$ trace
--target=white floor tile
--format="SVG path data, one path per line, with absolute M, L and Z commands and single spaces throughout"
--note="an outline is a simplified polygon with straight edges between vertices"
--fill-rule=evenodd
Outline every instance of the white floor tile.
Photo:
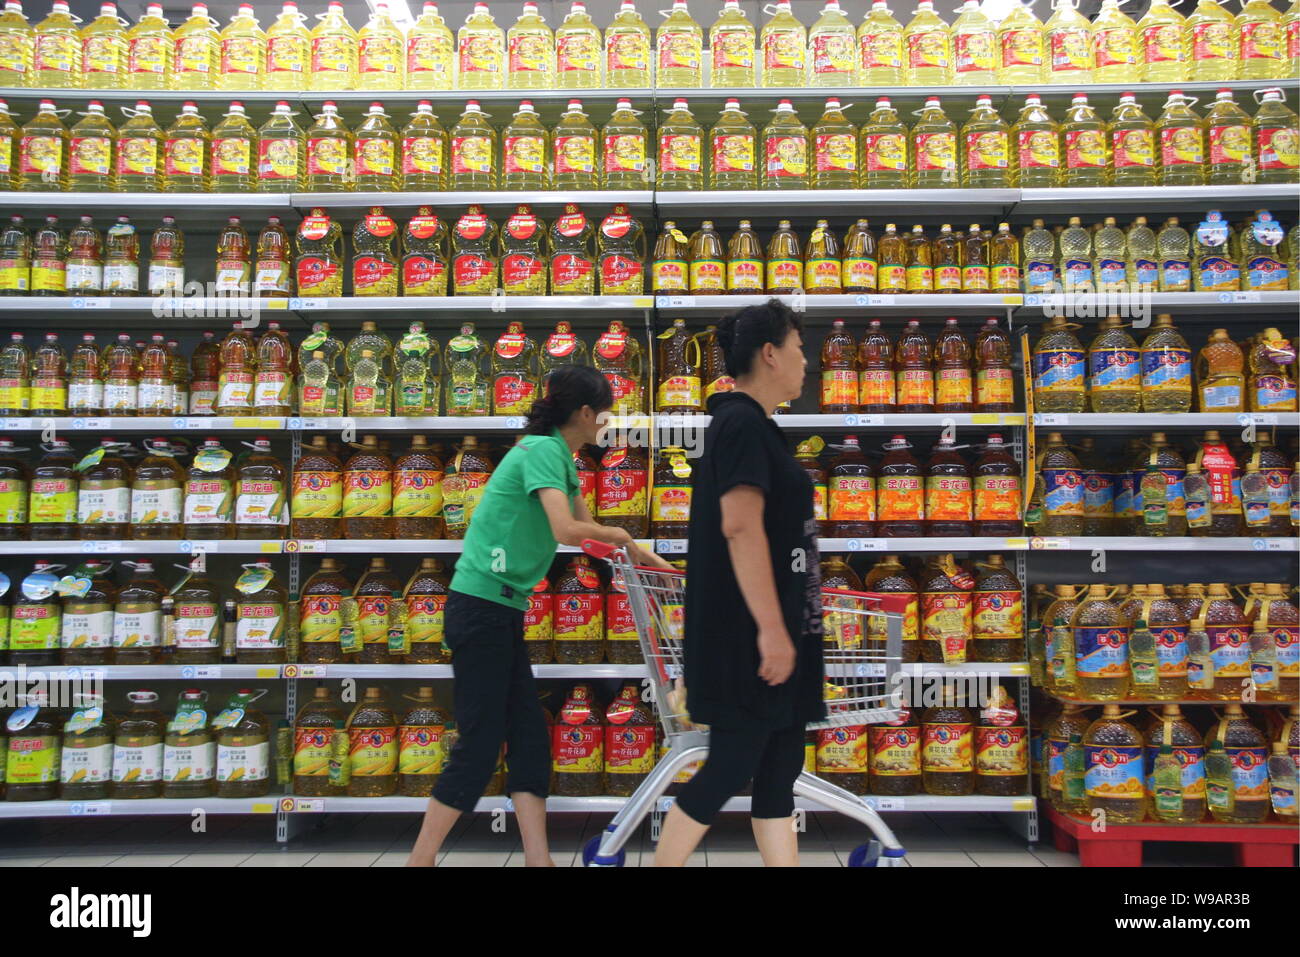
M 934 852 L 923 851 L 915 853 L 909 853 L 906 858 L 911 867 L 973 867 L 977 866 L 971 858 L 961 852 Z
M 272 850 L 264 852 L 252 854 L 238 866 L 245 867 L 281 867 L 292 868 L 303 867 L 321 853 L 317 851 L 285 851 Z
M 981 867 L 1042 867 L 1046 866 L 1042 861 L 1027 851 L 1011 852 L 984 852 L 972 850 L 968 852 L 970 857 Z
M 172 866 L 183 867 L 227 867 L 238 866 L 252 855 L 248 853 L 234 853 L 213 852 L 209 853 L 196 853 L 182 859 Z
M 122 855 L 66 855 L 49 860 L 42 866 L 47 867 L 104 867 L 118 859 Z
M 305 867 L 370 867 L 380 858 L 382 852 L 376 851 L 332 851 L 326 850 L 317 854 L 309 861 L 305 863 Z

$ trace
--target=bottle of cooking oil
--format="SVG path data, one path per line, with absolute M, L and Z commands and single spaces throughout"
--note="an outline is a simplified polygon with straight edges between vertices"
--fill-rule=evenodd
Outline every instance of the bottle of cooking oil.
M 342 713 L 334 703 L 329 691 L 323 684 L 315 688 L 311 699 L 300 708 L 295 720 L 292 789 L 294 794 L 306 796 L 343 796 L 343 789 L 331 784 L 329 773 L 333 728 L 343 721 Z
M 307 88 L 311 59 L 311 35 L 306 26 L 306 18 L 299 13 L 297 3 L 292 0 L 285 0 L 280 13 L 266 31 L 266 89 L 286 92 L 301 91 Z
M 757 86 L 754 61 L 756 45 L 754 27 L 741 9 L 738 0 L 725 0 L 723 10 L 709 30 L 709 38 L 711 69 L 711 86 L 715 88 L 738 87 L 752 87 Z
M 261 90 L 267 81 L 266 58 L 267 35 L 260 27 L 251 4 L 241 4 L 229 24 L 220 32 L 219 49 L 219 70 L 217 78 L 217 89 L 235 91 Z
M 728 99 L 717 121 L 708 134 L 710 162 L 708 166 L 708 188 L 715 190 L 738 189 L 756 190 L 758 183 L 756 129 L 747 119 L 738 100 Z
M 1188 344 L 1173 324 L 1172 315 L 1162 314 L 1157 317 L 1151 333 L 1144 340 L 1141 347 L 1142 387 L 1142 407 L 1144 412 L 1163 413 L 1180 413 L 1190 411 L 1192 392 L 1191 350 Z
M 962 185 L 973 188 L 996 188 L 1010 186 L 1015 173 L 1011 166 L 1010 129 L 992 105 L 991 96 L 981 95 L 977 99 L 971 118 L 962 129 L 960 146 Z
M 524 100 L 502 133 L 501 187 L 506 190 L 543 190 L 547 188 L 548 172 L 548 132 L 541 122 L 530 101 Z
M 1026 292 L 1042 293 L 1051 292 L 1059 281 L 1057 266 L 1056 238 L 1051 231 L 1047 230 L 1042 219 L 1034 219 L 1031 227 L 1025 232 L 1021 242 L 1022 260 L 1022 272 L 1024 279 L 1024 288 Z
M 1137 292 L 1155 292 L 1158 288 L 1159 265 L 1157 258 L 1157 238 L 1155 233 L 1147 224 L 1146 217 L 1136 217 L 1125 235 L 1125 241 L 1128 252 L 1127 268 L 1128 272 L 1128 289 Z
M 1013 129 L 1017 154 L 1015 184 L 1023 188 L 1047 188 L 1061 186 L 1062 180 L 1061 129 L 1044 106 L 1038 94 L 1027 96 L 1019 118 Z
M 425 2 L 420 17 L 412 22 L 406 32 L 404 54 L 404 66 L 405 88 L 409 90 L 449 90 L 455 86 L 455 37 L 439 13 L 437 3 Z
M 837 0 L 827 0 L 820 16 L 809 29 L 808 40 L 808 72 L 807 85 L 814 87 L 842 87 L 854 85 L 856 69 L 856 33 L 851 23 L 844 14 Z
M 913 18 L 906 26 L 904 34 L 906 64 L 905 75 L 907 84 L 913 86 L 941 86 L 953 83 L 953 38 L 948 24 L 935 12 L 932 0 L 918 0 L 916 12 Z
M 811 187 L 819 189 L 855 189 L 858 182 L 858 146 L 855 126 L 844 117 L 839 100 L 833 98 L 826 101 L 824 112 L 812 131 L 811 144 L 812 148 Z
M 336 105 L 331 101 L 325 101 L 322 106 L 322 112 L 315 117 L 315 123 L 306 131 L 304 157 L 305 177 L 300 172 L 299 176 L 308 192 L 336 192 L 352 190 L 353 181 L 353 136 L 339 114 Z
M 232 694 L 223 709 L 212 720 L 211 729 L 216 732 L 216 797 L 261 797 L 268 793 L 270 784 L 270 739 L 271 727 L 265 715 L 250 704 L 263 696 L 266 691 L 243 688 Z
M 1058 236 L 1059 261 L 1058 272 L 1063 289 L 1067 293 L 1095 291 L 1095 276 L 1093 271 L 1092 236 L 1082 225 L 1079 216 L 1069 217 L 1068 225 Z
M 1060 315 L 1049 320 L 1042 335 L 1034 347 L 1032 359 L 1034 406 L 1038 412 L 1081 412 L 1086 407 L 1085 364 L 1086 356 L 1082 345 L 1072 330 L 1079 327 Z
M 1089 726 L 1083 737 L 1086 766 L 1085 786 L 1088 812 L 1103 810 L 1108 824 L 1137 823 L 1145 818 L 1147 801 L 1143 771 L 1143 737 L 1135 727 L 1123 719 L 1134 712 L 1121 712 L 1119 704 L 1106 704 L 1100 717 Z
M 1191 46 L 1186 28 L 1186 18 L 1165 0 L 1153 0 L 1146 12 L 1138 22 L 1138 31 L 1140 79 L 1144 82 L 1184 82 L 1190 79 Z
M 288 101 L 279 101 L 275 106 L 266 122 L 258 129 L 257 148 L 257 189 L 262 192 L 298 191 L 306 181 L 306 147 L 303 132 L 294 119 Z
M 1211 814 L 1217 822 L 1239 824 L 1260 822 L 1268 818 L 1269 808 L 1267 767 L 1269 748 L 1266 739 L 1245 714 L 1240 703 L 1234 701 L 1225 705 L 1223 714 L 1206 734 L 1208 803 Z
M 1239 31 L 1232 15 L 1227 12 L 1217 0 L 1199 0 L 1195 9 L 1186 19 L 1184 29 L 1184 43 L 1189 47 L 1191 76 L 1198 80 L 1218 81 L 1237 79 L 1239 71 Z
M 1236 291 L 1241 288 L 1240 265 L 1237 259 L 1237 244 L 1233 229 L 1219 210 L 1209 210 L 1192 235 L 1192 277 L 1196 291 Z
M 175 29 L 175 51 L 171 78 L 172 88 L 179 90 L 210 90 L 215 88 L 220 74 L 220 36 L 217 30 L 217 21 L 209 16 L 206 4 L 197 3 L 192 6 L 191 16 Z
M 898 189 L 907 187 L 909 175 L 908 150 L 908 129 L 887 97 L 880 97 L 861 132 L 861 143 L 863 162 L 862 185 L 868 189 Z
M 1160 185 L 1200 185 L 1206 182 L 1204 121 L 1190 108 L 1195 98 L 1186 96 L 1180 91 L 1172 91 L 1155 126 L 1160 146 L 1158 176 Z
M 703 188 L 704 175 L 701 163 L 702 153 L 703 131 L 690 111 L 687 99 L 676 99 L 667 118 L 659 127 L 659 158 L 656 173 L 656 187 L 665 190 L 699 190 Z
M 1047 797 L 1054 808 L 1065 813 L 1082 814 L 1086 812 L 1087 806 L 1083 780 L 1071 781 L 1067 779 L 1066 758 L 1072 740 L 1078 751 L 1082 752 L 1082 738 L 1090 723 L 1083 713 L 1081 706 L 1066 702 L 1061 712 L 1047 722 L 1043 728 L 1044 763 L 1047 774 Z
M 761 154 L 764 164 L 764 171 L 760 180 L 763 189 L 806 189 L 809 181 L 809 158 L 808 131 L 799 118 L 790 100 L 780 100 L 773 118 L 763 130 Z
M 1093 273 L 1096 292 L 1126 291 L 1128 287 L 1127 253 L 1125 233 L 1116 225 L 1114 217 L 1107 217 L 1093 235 Z
M 1255 290 L 1286 290 L 1289 268 L 1282 251 L 1283 230 L 1268 210 L 1258 210 L 1254 221 L 1244 224 L 1238 234 L 1240 264 L 1246 281 L 1245 288 Z
M 352 160 L 354 186 L 358 191 L 375 192 L 395 191 L 402 188 L 401 167 L 399 153 L 402 142 L 390 123 L 381 103 L 372 103 L 363 119 L 354 132 L 354 144 Z
M 1107 598 L 1108 585 L 1089 585 L 1087 596 L 1078 606 L 1071 622 L 1076 658 L 1076 678 L 1080 696 L 1089 700 L 1113 701 L 1124 697 L 1128 690 L 1130 671 L 1127 646 L 1131 627 L 1114 603 Z
M 1133 338 L 1125 329 L 1123 321 L 1117 316 L 1109 316 L 1101 323 L 1098 334 L 1090 345 L 1088 354 L 1089 374 L 1089 398 L 1093 412 L 1137 412 L 1141 406 L 1141 355 Z
M 666 88 L 703 86 L 702 69 L 703 30 L 690 14 L 685 0 L 674 0 L 671 10 L 656 32 L 656 86 Z
M 308 90 L 328 92 L 358 89 L 358 34 L 347 21 L 342 2 L 331 0 L 325 13 L 316 15 L 321 22 L 311 30 L 311 57 Z
M 235 602 L 235 645 L 238 664 L 284 663 L 288 614 L 288 592 L 278 580 L 269 561 L 261 561 L 246 566 L 235 583 L 235 589 L 239 594 Z M 284 505 L 283 482 L 277 496 L 282 506 L 282 516 L 287 518 L 287 509 Z M 286 520 L 275 537 L 282 537 L 288 530 Z M 241 520 L 241 506 L 236 504 L 237 521 Z M 246 493 L 241 492 L 239 498 L 246 498 Z M 249 484 L 241 481 L 241 488 Z M 253 537 L 241 534 L 240 538 Z
M 1131 93 L 1121 94 L 1119 102 L 1112 112 L 1112 118 L 1107 127 L 1111 146 L 1114 186 L 1153 186 L 1156 181 L 1156 166 L 1153 121 L 1146 114 Z M 1113 6 L 1114 0 L 1108 0 Z
M 120 89 L 126 86 L 127 62 L 127 42 L 124 28 L 126 21 L 119 20 L 116 4 L 110 2 L 101 4 L 99 15 L 86 24 L 81 31 L 82 57 L 82 86 L 88 89 Z
M 919 188 L 932 188 L 955 187 L 959 185 L 957 139 L 957 127 L 944 113 L 939 97 L 928 97 L 922 110 L 916 112 L 918 119 L 910 134 L 911 152 L 914 159 L 914 187 Z
M 1200 734 L 1184 716 L 1178 704 L 1165 704 L 1148 727 L 1146 735 L 1147 790 L 1153 818 L 1168 823 L 1192 824 L 1203 820 L 1206 808 L 1205 751 Z M 1161 780 L 1162 760 L 1169 760 L 1169 780 Z
M 973 747 L 974 716 L 970 710 L 959 705 L 957 691 L 946 684 L 941 705 L 925 709 L 922 719 L 922 773 L 925 792 L 937 795 L 960 795 L 973 793 L 974 784 Z
M 1078 93 L 1072 98 L 1071 105 L 1060 128 L 1065 152 L 1063 185 L 1070 187 L 1090 187 L 1110 185 L 1110 155 L 1106 133 L 1106 124 L 1089 104 L 1086 94 Z M 1063 4 L 1073 0 L 1061 0 Z
M 1283 89 L 1270 88 L 1254 93 L 1259 105 L 1253 123 L 1255 130 L 1255 160 L 1258 183 L 1295 183 L 1300 172 L 1300 148 L 1297 144 L 1297 115 L 1285 105 Z M 1292 42 L 1300 46 L 1300 36 Z
M 586 11 L 586 5 L 580 0 L 574 0 L 569 12 L 555 32 L 556 70 L 559 89 L 588 89 L 599 88 L 601 84 L 601 33 Z
M 497 187 L 497 131 L 488 121 L 488 115 L 482 111 L 477 101 L 469 100 L 457 123 L 451 132 L 451 167 L 450 188 L 455 191 L 492 190 Z
M 18 161 L 18 190 L 23 191 L 63 191 L 67 189 L 69 141 L 69 131 L 60 118 L 61 111 L 57 109 L 53 101 L 41 99 L 36 114 L 22 127 Z
M 1046 536 L 1076 536 L 1082 533 L 1083 517 L 1083 473 L 1077 457 L 1066 444 L 1061 433 L 1048 433 L 1047 442 L 1038 462 L 1039 477 L 1042 484 L 1042 517 L 1036 531 Z
M 1161 292 L 1186 292 L 1192 290 L 1191 247 L 1191 237 L 1187 230 L 1182 227 L 1176 217 L 1172 217 L 1165 222 L 1156 239 L 1156 250 L 1159 273 L 1159 288 Z
M 1121 0 L 1103 0 L 1101 8 L 1092 24 L 1093 36 L 1093 47 L 1095 56 L 1093 82 L 1100 83 L 1127 83 L 1139 79 L 1139 59 L 1138 26 L 1129 16 L 1120 10 Z
M 997 83 L 1004 85 L 1024 83 L 1035 84 L 1044 80 L 1046 58 L 1044 49 L 1043 24 L 1033 12 L 1029 4 L 1017 0 L 1008 14 L 1000 21 L 997 31 L 1000 65 L 997 71 Z
M 78 88 L 82 86 L 82 46 L 80 34 L 66 0 L 54 0 L 49 15 L 34 27 L 33 68 L 29 85 L 40 88 Z
M 977 86 L 990 85 L 996 82 L 996 72 L 999 63 L 997 25 L 980 10 L 978 0 L 966 0 L 952 26 L 952 83 L 959 86 Z
M 1076 0 L 1056 0 L 1054 13 L 1044 25 L 1045 46 L 1048 54 L 1048 75 L 1044 78 L 1053 83 L 1092 83 L 1094 59 L 1092 25 L 1087 18 L 1078 12 Z
M 0 43 L 0 84 L 13 89 L 32 85 L 34 30 L 28 23 L 18 0 L 7 0 L 0 15 L 0 37 L 4 38 Z
M 163 187 L 165 191 L 182 192 L 197 192 L 211 190 L 209 171 L 211 167 L 211 134 L 195 103 L 186 102 L 176 120 L 166 132 Z
M 254 159 L 254 151 L 258 143 L 258 133 L 249 121 L 241 103 L 233 100 L 222 121 L 213 128 L 211 138 L 211 187 L 218 192 L 240 193 L 252 191 L 257 171 L 257 164 Z
M 69 186 L 75 191 L 100 192 L 113 191 L 116 187 L 116 165 L 113 153 L 117 138 L 117 132 L 105 115 L 102 104 L 95 99 L 88 103 L 83 119 L 74 124 L 70 132 L 69 153 Z
M 605 32 L 605 82 L 608 87 L 620 89 L 636 89 L 649 87 L 651 75 L 651 39 L 650 28 L 636 10 L 634 0 L 622 0 L 618 11 Z
M 1230 185 L 1244 182 L 1248 169 L 1255 170 L 1251 144 L 1252 134 L 1250 116 L 1235 102 L 1231 89 L 1219 90 L 1214 103 L 1207 112 L 1203 125 L 1208 132 L 1208 181 L 1212 184 Z
M 510 89 L 554 89 L 555 63 L 555 45 L 553 33 L 539 12 L 538 5 L 530 0 L 526 0 L 516 23 L 507 31 L 506 38 L 508 59 L 507 64 L 506 86 Z
M 501 89 L 504 85 L 506 70 L 506 34 L 495 22 L 486 3 L 476 2 L 456 36 L 458 67 L 457 71 L 460 90 Z
M 366 687 L 363 698 L 353 709 L 347 720 L 351 777 L 347 787 L 347 795 L 355 797 L 378 797 L 392 794 L 396 791 L 399 748 L 397 737 L 397 718 L 386 702 L 381 688 Z
M 161 187 L 165 155 L 165 134 L 154 118 L 148 101 L 138 101 L 133 109 L 122 106 L 122 112 L 130 118 L 118 129 L 117 150 L 117 190 L 124 191 L 157 192 Z
M 892 16 L 885 0 L 873 0 L 870 10 L 858 30 L 858 83 L 867 86 L 894 86 L 903 84 L 904 68 L 904 30 L 902 24 Z M 782 85 L 797 85 L 797 80 L 789 84 L 768 83 L 769 86 Z
M 1286 51 L 1284 55 L 1287 61 L 1283 71 L 1284 75 L 1295 75 L 1300 74 L 1300 33 L 1300 4 L 1293 2 L 1291 6 L 1285 13 L 1285 37 Z
M 405 86 L 406 41 L 401 28 L 395 23 L 386 3 L 376 2 L 373 6 L 370 18 L 357 34 L 358 40 L 357 67 L 359 90 L 402 90 Z

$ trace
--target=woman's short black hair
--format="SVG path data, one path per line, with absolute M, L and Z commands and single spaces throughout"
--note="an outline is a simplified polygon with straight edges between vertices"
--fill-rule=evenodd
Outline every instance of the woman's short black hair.
M 721 320 L 718 325 L 717 334 L 718 342 L 722 349 L 727 373 L 733 377 L 744 376 L 752 370 L 754 358 L 764 345 L 770 343 L 779 348 L 792 331 L 802 331 L 801 321 L 795 313 L 781 301 L 774 298 L 762 304 L 747 306 Z
M 567 423 L 574 412 L 588 405 L 597 413 L 610 409 L 613 403 L 612 391 L 608 381 L 603 374 L 588 366 L 565 365 L 554 368 L 547 376 L 543 384 L 543 397 L 534 403 L 528 415 L 526 433 L 545 435 Z

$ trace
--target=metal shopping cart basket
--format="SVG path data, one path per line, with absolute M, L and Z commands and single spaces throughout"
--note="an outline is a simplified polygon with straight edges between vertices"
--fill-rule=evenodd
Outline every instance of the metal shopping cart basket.
M 583 551 L 612 565 L 615 586 L 627 593 L 667 744 L 665 754 L 603 832 L 588 843 L 583 854 L 585 866 L 623 866 L 624 845 L 679 772 L 708 754 L 708 730 L 692 724 L 686 710 L 683 668 L 684 573 L 634 566 L 624 549 L 589 540 L 583 543 Z M 809 730 L 863 725 L 896 719 L 901 712 L 901 691 L 896 679 L 901 660 L 902 624 L 907 596 L 832 590 L 823 591 L 823 619 L 827 635 L 824 654 L 828 697 L 828 718 L 808 726 Z M 794 784 L 795 795 L 864 823 L 875 837 L 849 854 L 848 866 L 902 866 L 904 849 L 868 801 L 804 770 Z M 885 641 L 879 640 L 883 625 Z

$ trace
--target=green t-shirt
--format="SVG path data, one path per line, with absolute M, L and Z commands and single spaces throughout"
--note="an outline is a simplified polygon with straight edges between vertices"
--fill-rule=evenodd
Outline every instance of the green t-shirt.
M 523 610 L 527 608 L 532 589 L 544 576 L 555 555 L 557 543 L 536 492 L 542 488 L 562 489 L 572 504 L 580 489 L 574 458 L 557 430 L 548 435 L 527 435 L 507 453 L 488 482 L 465 535 L 463 553 L 457 561 L 451 586 L 453 590 Z

